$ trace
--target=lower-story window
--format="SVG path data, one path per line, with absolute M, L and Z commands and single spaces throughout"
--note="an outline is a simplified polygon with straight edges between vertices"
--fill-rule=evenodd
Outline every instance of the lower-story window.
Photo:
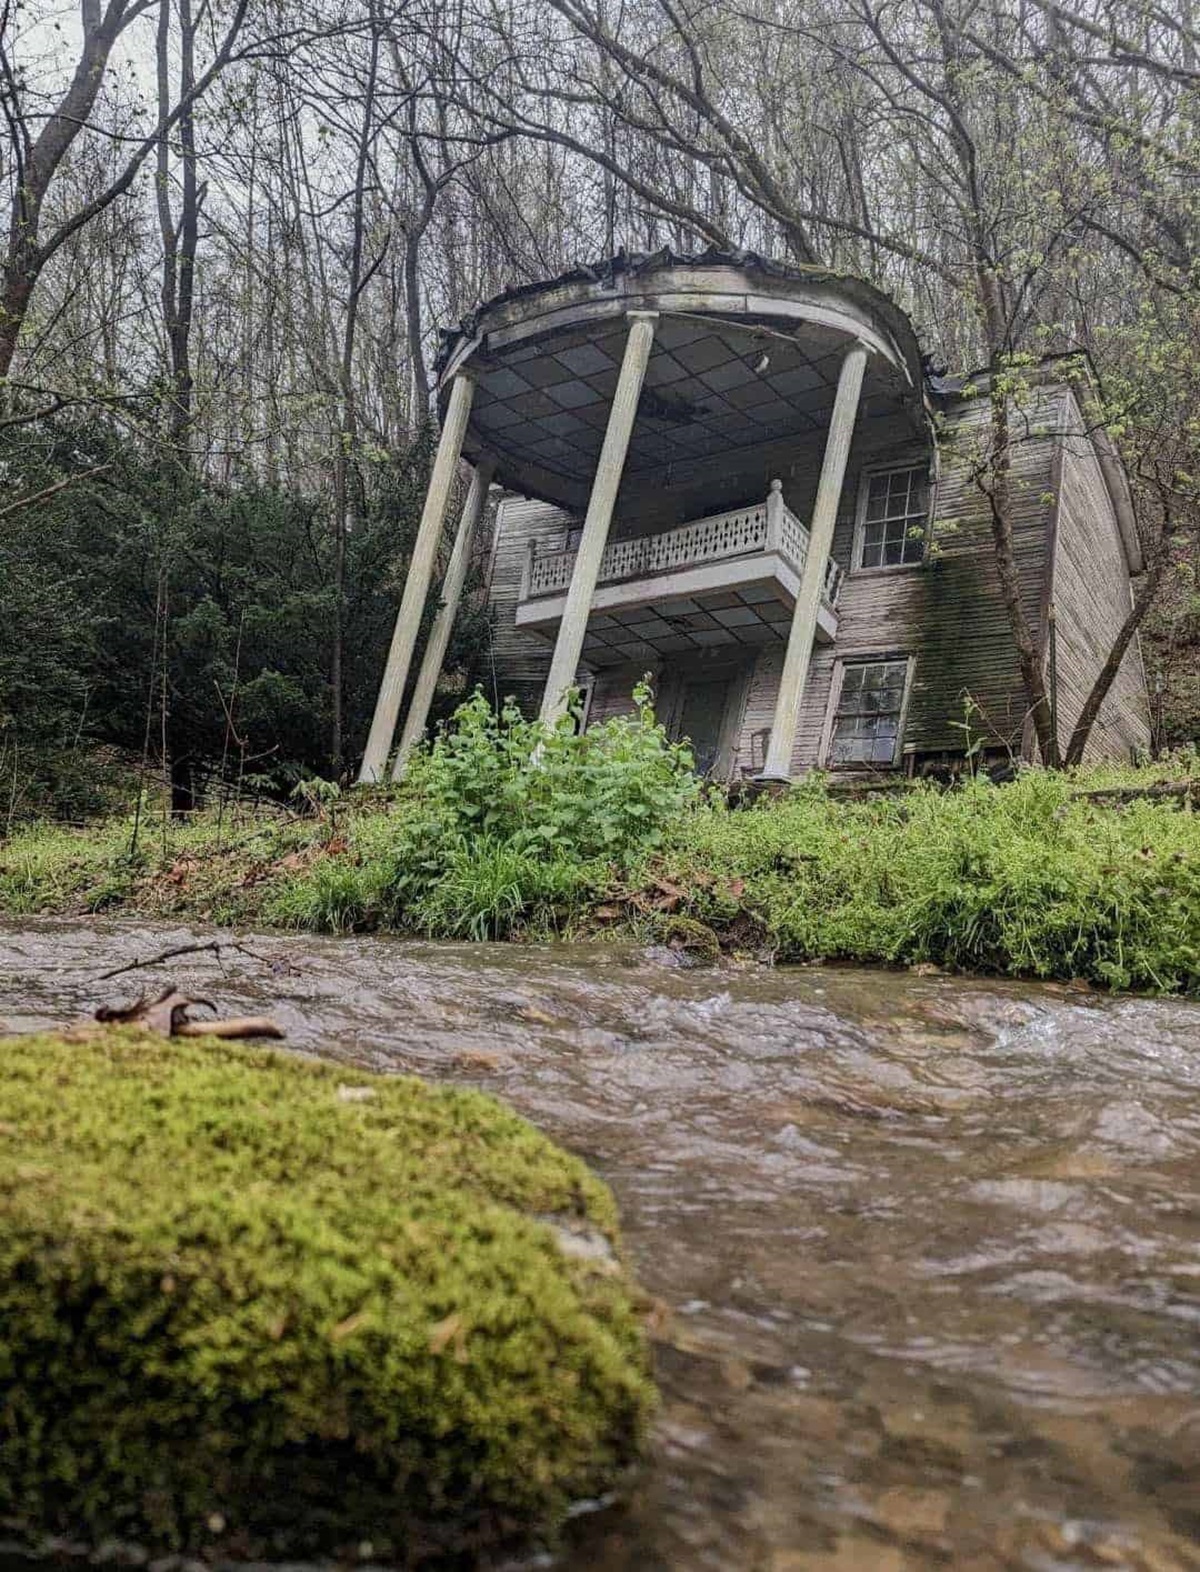
M 910 664 L 907 658 L 856 661 L 843 663 L 830 734 L 828 763 L 833 766 L 862 766 L 889 767 L 898 763 Z

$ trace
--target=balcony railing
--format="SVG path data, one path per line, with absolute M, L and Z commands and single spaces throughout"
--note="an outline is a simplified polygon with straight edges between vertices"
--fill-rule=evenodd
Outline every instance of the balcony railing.
M 693 521 L 667 531 L 611 542 L 602 556 L 598 584 L 603 585 L 654 577 L 725 560 L 777 553 L 801 576 L 809 550 L 809 531 L 783 501 L 779 482 L 775 481 L 767 501 Z M 522 601 L 565 594 L 570 584 L 577 556 L 576 550 L 539 551 L 532 542 L 521 589 Z M 830 557 L 826 564 L 823 598 L 831 606 L 835 606 L 842 576 L 840 566 Z

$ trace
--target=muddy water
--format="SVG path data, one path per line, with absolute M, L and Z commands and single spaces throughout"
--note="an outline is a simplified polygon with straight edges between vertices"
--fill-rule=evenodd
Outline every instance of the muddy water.
M 547 1565 L 602 1572 L 729 1567 L 757 1572 L 890 1572 L 900 1569 L 1200 1568 L 1200 1007 L 1027 986 L 849 971 L 683 971 L 623 950 L 415 945 L 379 940 L 254 939 L 256 954 L 199 955 L 103 984 L 97 973 L 195 935 L 96 923 L 0 930 L 0 1019 L 12 1030 L 63 1020 L 165 976 L 213 995 L 227 1011 L 271 1008 L 297 1048 L 388 1070 L 406 1070 L 494 1089 L 591 1162 L 616 1188 L 638 1274 L 662 1305 L 655 1338 L 664 1403 L 650 1464 L 630 1498 L 578 1517 L 567 1550 Z

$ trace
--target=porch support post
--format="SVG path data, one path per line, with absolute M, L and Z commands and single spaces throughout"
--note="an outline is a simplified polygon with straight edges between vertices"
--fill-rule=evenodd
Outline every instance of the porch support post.
M 638 402 L 652 346 L 657 318 L 656 312 L 628 312 L 630 325 L 622 364 L 587 509 L 576 560 L 546 684 L 540 715 L 542 722 L 551 727 L 566 711 L 567 693 L 574 682 L 583 647 L 589 615 L 635 419 Z
M 416 539 L 359 776 L 359 784 L 378 782 L 383 778 L 433 570 L 436 553 L 464 439 L 475 386 L 469 375 L 460 372 L 455 376 Z
M 810 527 L 810 539 L 794 608 L 764 770 L 764 778 L 786 781 L 790 777 L 791 764 L 824 583 L 868 353 L 861 342 L 850 349 L 842 362 Z
M 392 770 L 393 779 L 402 779 L 408 757 L 424 733 L 437 681 L 441 672 L 470 561 L 475 532 L 483 512 L 495 467 L 494 459 L 486 457 L 475 467 L 456 533 L 451 555 L 441 589 L 441 603 L 432 626 Z

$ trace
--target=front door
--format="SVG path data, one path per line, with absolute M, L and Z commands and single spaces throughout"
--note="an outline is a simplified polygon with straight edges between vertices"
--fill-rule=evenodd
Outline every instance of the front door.
M 677 729 L 680 740 L 689 739 L 697 773 L 705 777 L 713 772 L 718 763 L 721 748 L 723 724 L 732 683 L 731 678 L 716 678 L 699 681 L 685 681 L 682 692 Z

